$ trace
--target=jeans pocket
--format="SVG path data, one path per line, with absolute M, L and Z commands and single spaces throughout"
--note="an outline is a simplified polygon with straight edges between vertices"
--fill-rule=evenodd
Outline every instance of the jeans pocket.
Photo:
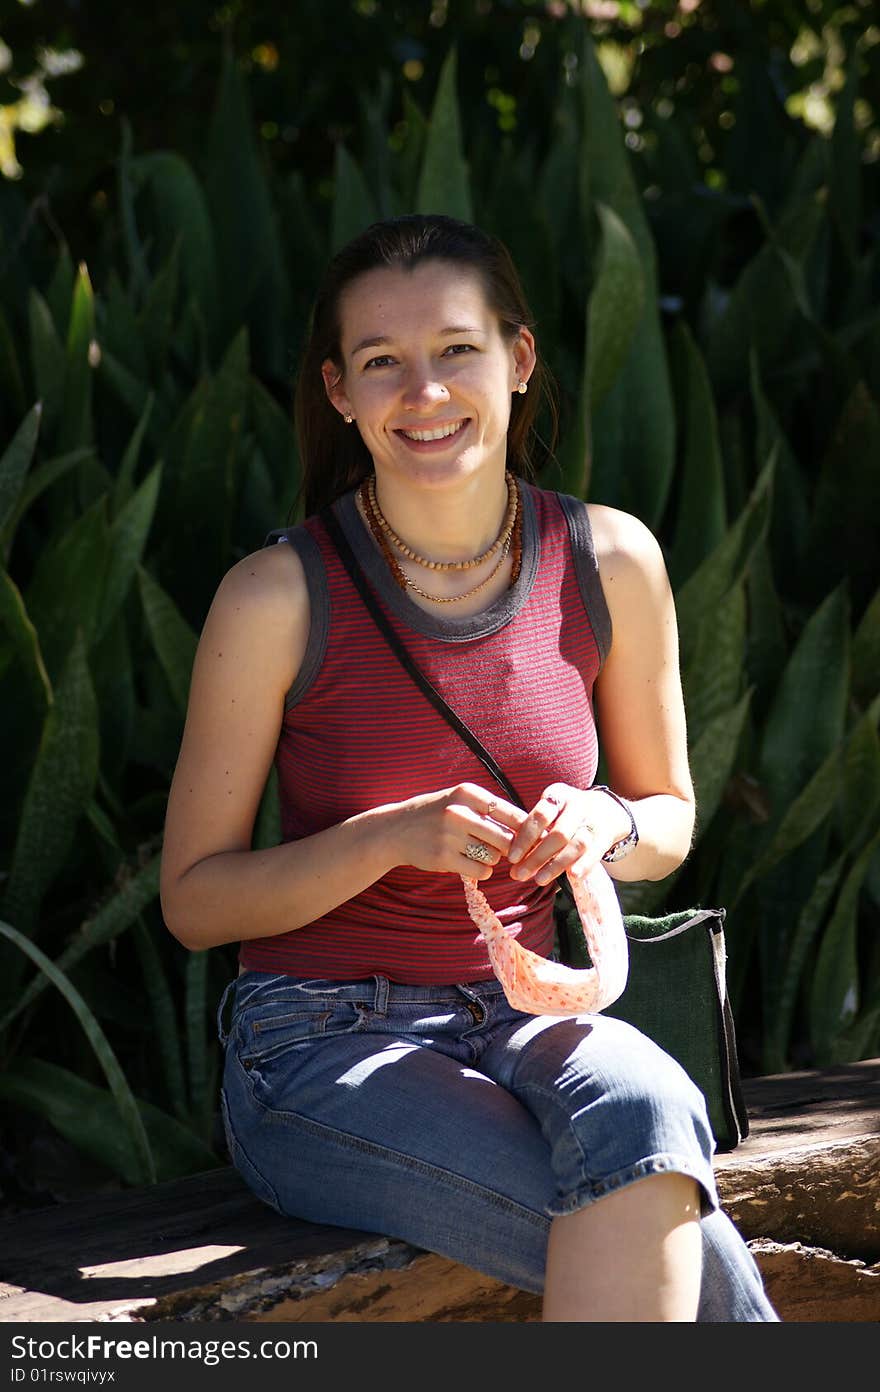
M 366 1018 L 364 1008 L 354 1002 L 340 1000 L 330 997 L 317 997 L 312 1000 L 271 1000 L 245 1011 L 238 1022 L 238 1059 L 245 1069 L 264 1068 L 289 1051 L 320 1040 L 354 1032 L 363 1027 Z

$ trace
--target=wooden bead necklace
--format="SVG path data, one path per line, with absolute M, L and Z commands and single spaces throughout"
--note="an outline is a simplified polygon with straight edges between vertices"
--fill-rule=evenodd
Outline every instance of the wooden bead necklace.
M 512 552 L 513 557 L 512 584 L 518 577 L 521 565 L 522 541 L 522 511 L 517 483 L 513 475 L 507 471 L 508 505 L 501 531 L 493 544 L 481 555 L 470 560 L 454 562 L 434 562 L 421 557 L 405 544 L 393 530 L 379 507 L 375 489 L 375 476 L 371 475 L 359 488 L 359 497 L 372 533 L 398 584 L 403 590 L 410 589 L 423 598 L 435 603 L 453 603 L 470 597 L 487 586 Z M 475 586 L 459 595 L 439 596 L 425 591 L 404 573 L 392 545 L 407 559 L 430 570 L 445 571 L 472 569 L 499 553 L 497 562 L 487 577 Z

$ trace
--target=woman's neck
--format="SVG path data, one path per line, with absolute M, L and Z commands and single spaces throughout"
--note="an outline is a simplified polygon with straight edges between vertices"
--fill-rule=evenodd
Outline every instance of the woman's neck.
M 377 477 L 375 487 L 375 497 L 382 514 L 393 531 L 410 550 L 426 560 L 445 564 L 467 562 L 481 555 L 495 542 L 504 525 L 509 503 L 507 476 L 503 473 L 490 480 L 472 477 L 441 488 L 406 487 Z

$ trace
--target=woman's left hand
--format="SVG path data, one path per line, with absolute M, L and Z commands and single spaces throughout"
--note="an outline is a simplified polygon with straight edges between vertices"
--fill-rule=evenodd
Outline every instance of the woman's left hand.
M 579 875 L 586 874 L 608 850 L 628 833 L 630 826 L 624 810 L 602 791 L 577 789 L 563 783 L 554 783 L 547 787 L 516 834 L 507 853 L 511 877 L 517 881 L 532 878 L 544 885 L 570 869 Z

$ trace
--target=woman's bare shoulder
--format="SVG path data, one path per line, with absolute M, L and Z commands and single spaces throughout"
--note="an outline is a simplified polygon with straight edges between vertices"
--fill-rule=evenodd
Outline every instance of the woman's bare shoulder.
M 283 608 L 307 598 L 307 589 L 303 565 L 297 550 L 289 544 L 279 543 L 256 551 L 244 557 L 227 571 L 218 588 L 215 604 L 218 600 L 225 606 L 232 602 L 245 605 L 273 605 Z
M 262 667 L 278 668 L 277 679 L 289 686 L 299 670 L 307 643 L 310 619 L 308 588 L 302 560 L 294 547 L 283 542 L 245 556 L 224 575 L 214 597 L 203 630 L 202 645 L 223 643 L 243 661 L 259 660 Z
M 637 517 L 620 509 L 603 504 L 591 503 L 587 505 L 597 562 L 601 579 L 610 584 L 618 582 L 665 579 L 666 569 L 660 544 L 650 528 Z

